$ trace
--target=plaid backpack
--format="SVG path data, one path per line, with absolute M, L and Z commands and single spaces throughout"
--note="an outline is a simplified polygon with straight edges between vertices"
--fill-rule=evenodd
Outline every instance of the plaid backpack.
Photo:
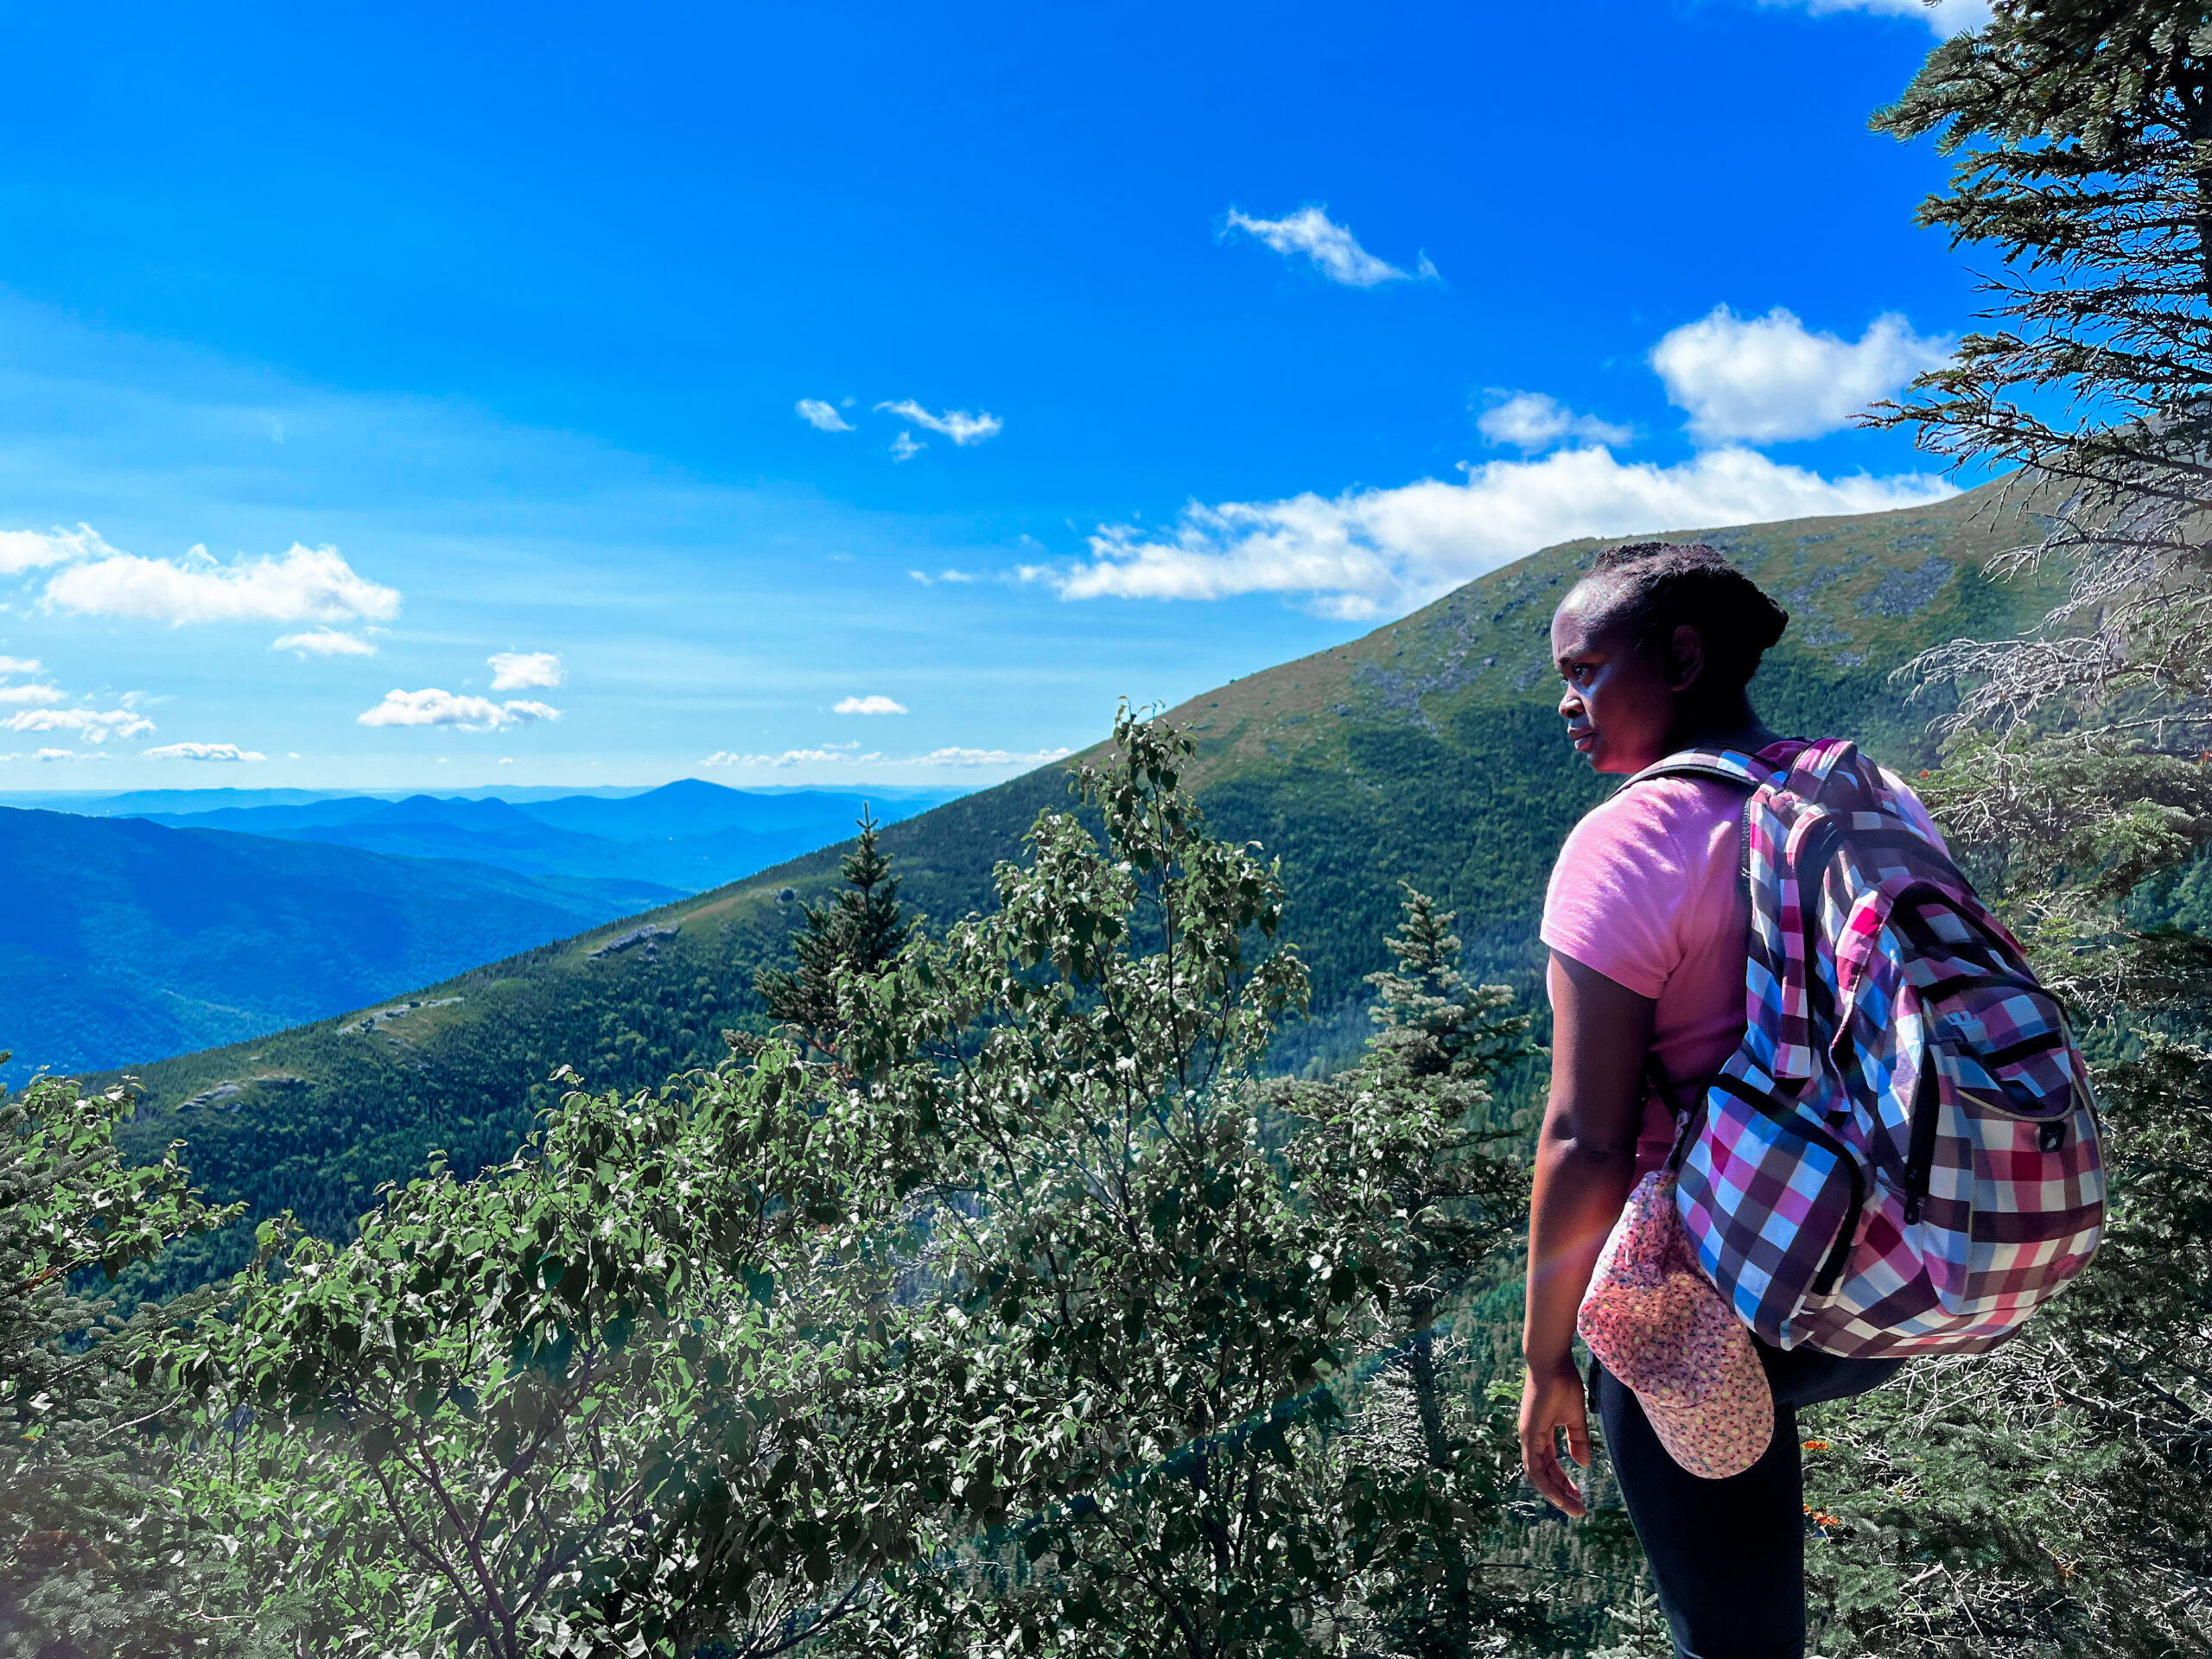
M 1993 1348 L 2087 1264 L 2102 1229 L 2105 1182 L 2088 1071 L 2055 1001 L 2037 982 L 2018 943 L 1901 805 L 1899 785 L 1845 741 L 1808 746 L 1783 772 L 1737 752 L 1683 751 L 1636 775 L 1713 777 L 1745 786 L 1743 875 L 1751 899 L 1746 1037 L 1684 1121 L 1674 1154 L 1677 1205 L 1704 1268 L 1746 1325 L 1772 1344 L 1866 1357 Z

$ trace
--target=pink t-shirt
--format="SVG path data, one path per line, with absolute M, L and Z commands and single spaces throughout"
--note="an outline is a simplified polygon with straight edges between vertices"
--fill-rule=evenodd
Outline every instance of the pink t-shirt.
M 1541 936 L 1546 945 L 1656 1002 L 1653 1049 L 1671 1091 L 1687 1106 L 1696 1084 L 1717 1071 L 1743 1039 L 1746 1015 L 1745 972 L 1750 912 L 1739 875 L 1744 790 L 1716 780 L 1669 777 L 1621 790 L 1585 816 L 1562 846 L 1548 886 Z M 1663 1164 L 1675 1133 L 1669 1106 L 1655 1096 L 1648 1100 L 1637 1143 L 1637 1177 Z M 1917 798 L 1890 775 L 1915 823 L 1936 834 Z M 1802 745 L 1792 741 L 1762 751 L 1760 760 L 1784 766 Z

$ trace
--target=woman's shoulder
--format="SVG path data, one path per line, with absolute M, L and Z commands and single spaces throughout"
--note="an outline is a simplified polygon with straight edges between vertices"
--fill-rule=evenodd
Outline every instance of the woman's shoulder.
M 1688 776 L 1651 779 L 1618 790 L 1585 815 L 1569 833 L 1561 853 L 1561 862 L 1581 858 L 1705 844 L 1715 826 L 1734 825 L 1740 816 L 1744 791 L 1718 780 Z
M 1734 834 L 1743 792 L 1717 781 L 1689 778 L 1653 779 L 1621 790 L 1586 814 L 1568 835 L 1548 884 L 1541 936 L 1548 945 L 1642 995 L 1656 998 L 1679 966 L 1688 941 L 1685 922 L 1709 904 L 1724 863 L 1732 892 Z

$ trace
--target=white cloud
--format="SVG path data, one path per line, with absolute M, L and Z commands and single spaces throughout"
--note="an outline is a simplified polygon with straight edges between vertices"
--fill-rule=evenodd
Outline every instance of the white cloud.
M 849 432 L 856 429 L 844 420 L 835 407 L 825 401 L 811 398 L 802 398 L 795 404 L 796 411 L 801 418 L 818 429 L 826 432 Z
M 292 652 L 301 656 L 375 656 L 377 645 L 366 638 L 326 627 L 283 635 L 273 641 L 270 650 Z
M 35 531 L 0 531 L 0 575 L 9 575 L 116 552 L 88 525 L 81 524 L 73 532 L 57 528 L 47 533 Z
M 42 747 L 36 751 L 35 759 L 42 762 L 64 761 L 72 760 L 77 758 L 75 752 L 68 748 Z M 100 756 L 86 758 L 104 758 Z
M 86 709 L 48 709 L 25 710 L 0 723 L 15 732 L 73 731 L 94 744 L 105 743 L 111 736 L 130 739 L 155 730 L 153 721 L 129 709 L 95 710 Z
M 501 766 L 511 766 L 516 763 L 513 757 L 501 757 L 497 763 Z
M 982 749 L 963 747 L 944 747 L 914 758 L 911 764 L 918 766 L 995 766 L 1015 765 L 1039 765 L 1066 757 L 1071 751 L 1063 747 L 1029 752 L 1012 752 L 1001 749 Z
M 1520 391 L 1506 396 L 1477 419 L 1478 430 L 1492 444 L 1511 444 L 1528 454 L 1546 449 L 1568 440 L 1590 443 L 1618 445 L 1629 442 L 1634 436 L 1632 429 L 1587 415 L 1580 415 L 1546 394 Z
M 1392 489 L 1357 489 L 1331 499 L 1312 493 L 1267 503 L 1192 504 L 1166 536 L 1109 525 L 1090 538 L 1090 561 L 1071 568 L 1021 567 L 1023 578 L 1051 583 L 1064 598 L 1215 599 L 1256 592 L 1304 595 L 1323 613 L 1351 619 L 1403 613 L 1511 560 L 1560 540 L 1876 511 L 1936 500 L 1956 493 L 1953 485 L 1931 475 L 1827 479 L 1738 447 L 1709 451 L 1673 467 L 1621 462 L 1603 447 L 1565 449 L 1535 461 L 1501 461 L 1468 468 L 1464 483 L 1429 479 Z
M 1246 232 L 1283 256 L 1305 255 L 1330 282 L 1367 289 L 1390 281 L 1436 278 L 1440 274 L 1424 254 L 1414 272 L 1408 272 L 1369 253 L 1357 241 L 1349 228 L 1330 220 L 1323 205 L 1313 205 L 1280 219 L 1262 219 L 1230 209 L 1223 237 L 1231 230 Z
M 877 404 L 876 410 L 891 413 L 918 426 L 945 435 L 959 447 L 982 442 L 1002 431 L 1003 421 L 987 412 L 973 415 L 963 410 L 947 410 L 942 416 L 931 413 L 912 399 Z
M 804 765 L 875 765 L 911 767 L 1035 766 L 1065 757 L 1071 752 L 1065 747 L 1027 752 L 952 747 L 907 757 L 893 757 L 878 752 L 856 753 L 857 745 L 840 745 L 816 748 L 788 750 L 775 755 L 721 751 L 705 757 L 701 765 L 712 767 L 784 768 Z
M 149 748 L 142 752 L 144 758 L 156 760 L 179 760 L 214 762 L 259 762 L 266 758 L 262 753 L 240 748 L 236 744 L 224 743 L 178 742 Z
M 0 655 L 0 677 L 18 674 L 37 674 L 42 671 L 42 665 L 38 659 L 22 659 Z
M 1690 412 L 1689 430 L 1701 441 L 1764 442 L 1810 437 L 1840 429 L 1873 401 L 1894 392 L 1914 375 L 1947 361 L 1955 341 L 1915 335 L 1904 316 L 1889 313 L 1877 319 L 1856 343 L 1808 330 L 1795 315 L 1778 306 L 1762 318 L 1741 319 L 1723 304 L 1706 317 L 1669 332 L 1651 351 L 1649 361 L 1666 385 L 1670 401 Z
M 1947 38 L 1980 29 L 1991 21 L 1992 12 L 1986 0 L 1936 0 L 1931 4 L 1923 0 L 1760 0 L 1761 5 L 1801 5 L 1815 15 L 1853 11 L 1923 18 L 1938 38 Z
M 908 569 L 909 577 L 925 587 L 939 583 L 961 584 L 974 583 L 982 579 L 976 574 L 949 568 L 933 575 L 918 569 Z
M 164 621 L 175 626 L 195 622 L 391 620 L 400 609 L 400 593 L 359 576 L 333 546 L 313 549 L 296 543 L 283 556 L 221 565 L 198 546 L 181 560 L 157 559 L 113 552 L 57 573 L 46 588 L 47 602 L 79 613 Z
M 909 711 L 907 708 L 887 696 L 873 694 L 866 696 L 848 696 L 834 705 L 833 713 L 839 715 L 906 715 Z
M 438 688 L 411 691 L 396 689 L 387 692 L 380 704 L 356 716 L 359 724 L 372 727 L 448 727 L 465 731 L 488 731 L 542 721 L 558 721 L 560 711 L 537 701 L 512 701 L 499 704 L 480 696 L 452 694 Z
M 63 694 L 52 684 L 34 683 L 19 685 L 0 686 L 0 703 L 30 703 L 50 704 L 64 701 Z
M 811 764 L 876 763 L 886 759 L 879 753 L 858 753 L 856 743 L 804 749 L 791 749 L 775 755 L 719 751 L 705 758 L 702 764 L 709 766 L 784 767 Z
M 889 449 L 895 462 L 903 462 L 923 452 L 928 446 L 914 440 L 909 433 L 902 430 L 897 434 Z
M 495 653 L 486 660 L 495 672 L 491 689 L 499 690 L 559 688 L 565 681 L 565 668 L 559 655 L 550 652 L 506 652 Z

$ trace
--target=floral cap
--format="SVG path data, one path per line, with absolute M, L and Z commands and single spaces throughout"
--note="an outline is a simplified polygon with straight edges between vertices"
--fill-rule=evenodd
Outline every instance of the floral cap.
M 1678 1465 L 1694 1476 L 1717 1480 L 1744 1472 L 1759 1459 L 1773 1439 L 1775 1419 L 1771 1392 L 1751 1334 L 1701 1270 L 1675 1205 L 1673 1177 L 1656 1170 L 1638 1183 L 1605 1245 L 1578 1314 L 1577 1330 L 1600 1363 L 1635 1394 L 1662 1443 Z

